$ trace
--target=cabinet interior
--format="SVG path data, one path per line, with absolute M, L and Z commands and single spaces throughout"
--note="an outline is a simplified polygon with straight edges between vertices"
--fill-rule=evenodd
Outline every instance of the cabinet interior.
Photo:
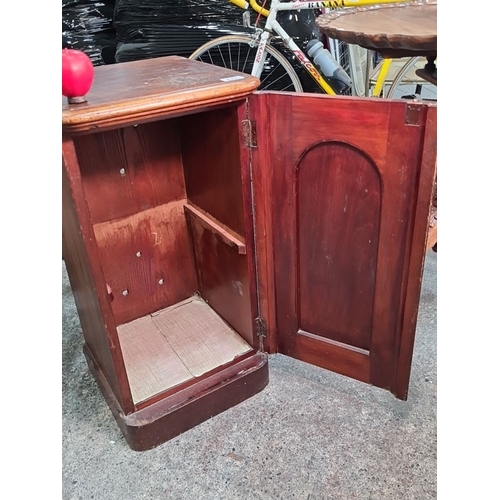
M 93 227 L 101 264 L 134 404 L 144 402 L 181 384 L 191 384 L 204 375 L 213 373 L 255 352 L 257 344 L 253 331 L 251 269 L 246 242 L 249 237 L 245 219 L 237 112 L 236 106 L 74 137 L 87 206 Z

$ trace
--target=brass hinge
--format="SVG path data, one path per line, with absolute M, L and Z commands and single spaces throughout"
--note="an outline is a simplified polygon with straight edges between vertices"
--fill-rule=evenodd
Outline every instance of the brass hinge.
M 260 317 L 255 318 L 257 336 L 262 337 L 266 337 L 267 335 L 267 328 L 264 319 Z
M 256 333 L 258 337 L 259 341 L 259 350 L 263 352 L 264 350 L 264 340 L 263 340 L 267 335 L 267 328 L 264 319 L 260 317 L 255 318 L 256 329 Z
M 419 104 L 408 103 L 406 106 L 405 121 L 405 125 L 420 126 L 420 117 L 422 109 L 422 106 Z
M 246 119 L 242 121 L 242 127 L 243 143 L 244 147 L 251 148 L 257 148 L 256 135 L 256 126 L 255 121 Z

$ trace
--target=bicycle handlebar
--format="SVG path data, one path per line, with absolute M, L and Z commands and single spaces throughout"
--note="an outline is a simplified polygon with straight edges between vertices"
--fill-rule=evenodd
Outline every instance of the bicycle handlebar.
M 256 0 L 249 0 L 249 3 L 245 0 L 228 0 L 232 3 L 245 10 L 247 10 L 249 6 L 251 6 L 253 10 L 254 10 L 262 15 L 266 17 L 269 15 L 269 10 L 266 9 L 262 7 L 258 4 Z
M 265 16 L 266 18 L 269 14 L 269 10 L 266 9 L 258 4 L 256 0 L 249 0 L 251 7 L 257 12 Z
M 232 3 L 245 10 L 248 9 L 249 5 L 245 0 L 228 0 Z

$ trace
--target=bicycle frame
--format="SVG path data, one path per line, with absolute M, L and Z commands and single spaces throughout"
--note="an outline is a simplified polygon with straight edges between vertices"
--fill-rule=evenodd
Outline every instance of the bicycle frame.
M 259 78 L 262 73 L 265 60 L 263 56 L 271 33 L 277 33 L 288 48 L 295 56 L 303 67 L 327 94 L 335 95 L 335 92 L 307 56 L 298 46 L 277 20 L 277 14 L 282 11 L 307 10 L 326 8 L 358 7 L 388 3 L 404 3 L 409 0 L 342 0 L 320 1 L 297 1 L 284 3 L 280 0 L 271 0 L 271 6 L 268 10 L 259 5 L 256 0 L 249 0 L 250 4 L 243 0 L 229 0 L 233 3 L 247 10 L 249 6 L 267 18 L 263 30 L 258 31 L 260 38 L 256 56 L 251 74 Z M 384 63 L 375 87 L 374 96 L 379 94 L 388 69 L 391 63 L 391 59 L 386 59 Z

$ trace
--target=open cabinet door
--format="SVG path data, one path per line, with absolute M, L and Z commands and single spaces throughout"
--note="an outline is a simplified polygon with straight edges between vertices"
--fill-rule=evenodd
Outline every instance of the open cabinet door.
M 257 93 L 249 98 L 249 120 L 256 125 L 254 144 L 250 144 L 256 226 L 257 267 L 268 330 L 268 347 L 271 352 L 279 352 L 388 390 L 401 400 L 407 397 L 426 242 L 428 220 L 436 162 L 436 107 L 414 102 L 278 93 Z

